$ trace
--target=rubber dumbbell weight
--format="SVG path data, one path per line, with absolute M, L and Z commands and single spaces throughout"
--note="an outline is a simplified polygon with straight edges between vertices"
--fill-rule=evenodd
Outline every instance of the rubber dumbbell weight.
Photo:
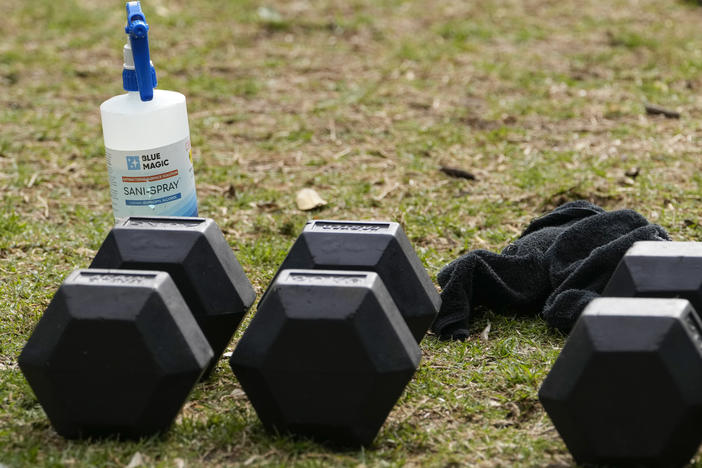
M 130 217 L 118 222 L 109 233 L 99 249 L 90 267 L 97 268 L 151 270 L 165 271 L 170 274 L 214 352 L 214 357 L 203 376 L 203 380 L 210 375 L 246 313 L 255 300 L 255 292 L 218 226 L 212 219 L 179 217 Z
M 149 436 L 165 431 L 170 427 L 190 392 L 211 361 L 213 352 L 168 273 L 153 271 L 84 270 L 73 271 L 61 285 L 32 333 L 19 358 L 20 368 L 56 431 L 66 438 L 115 436 L 130 438 Z
M 230 365 L 266 429 L 275 433 L 289 433 L 343 446 L 356 446 L 370 444 L 413 375 L 420 361 L 421 351 L 380 277 L 373 272 L 330 270 L 282 270 L 277 276 L 230 358 Z
M 615 270 L 603 292 L 603 296 L 624 297 L 678 297 L 688 299 L 696 311 L 702 311 L 702 242 L 639 241 L 635 243 L 625 254 Z
M 421 341 L 437 315 L 441 304 L 441 299 L 429 276 L 400 225 L 394 222 L 317 220 L 308 222 L 281 265 L 276 276 L 285 269 L 355 270 L 376 272 L 380 277 L 412 333 L 417 343 Z
M 577 463 L 585 465 L 640 466 L 683 466 L 695 455 L 702 439 L 702 323 L 694 309 L 686 299 L 642 298 L 599 298 L 592 301 L 582 313 L 539 391 L 539 399 Z

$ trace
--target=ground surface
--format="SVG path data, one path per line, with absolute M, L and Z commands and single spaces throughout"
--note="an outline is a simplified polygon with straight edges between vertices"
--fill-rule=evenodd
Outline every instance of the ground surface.
M 260 2 L 248 0 L 225 2 L 145 0 L 142 4 L 151 24 L 151 45 L 161 87 L 187 94 L 201 214 L 217 220 L 260 294 L 307 218 L 400 220 L 433 278 L 444 263 L 473 248 L 502 249 L 534 217 L 564 201 L 585 197 L 609 209 L 630 207 L 661 224 L 678 240 L 702 240 L 702 165 L 699 122 L 702 117 L 702 9 L 693 2 L 649 0 L 503 0 L 467 1 L 333 0 Z M 474 324 L 475 335 L 463 344 L 424 339 L 422 366 L 370 449 L 336 453 L 314 443 L 267 436 L 223 360 L 214 379 L 196 388 L 172 431 L 166 437 L 134 443 L 64 441 L 54 433 L 17 367 L 16 358 L 59 283 L 73 268 L 86 267 L 113 222 L 97 106 L 120 91 L 123 3 L 116 1 L 3 0 L 0 22 L 0 451 L 0 462 L 12 466 L 122 466 L 139 461 L 154 466 L 303 465 L 391 466 L 406 465 L 539 466 L 572 464 L 571 458 L 536 400 L 537 389 L 565 339 L 538 319 L 527 320 L 486 314 Z M 314 187 L 329 204 L 313 214 L 297 211 L 294 192 L 304 187 Z M 679 120 L 645 114 L 645 102 L 680 111 Z M 441 164 L 472 172 L 478 180 L 455 179 L 439 171 Z M 480 337 L 489 320 L 491 328 L 486 341 Z

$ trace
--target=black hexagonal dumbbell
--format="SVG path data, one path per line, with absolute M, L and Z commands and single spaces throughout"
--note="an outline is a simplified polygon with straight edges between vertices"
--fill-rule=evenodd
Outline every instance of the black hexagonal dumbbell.
M 609 281 L 602 296 L 633 297 L 680 297 L 689 300 L 697 311 L 702 311 L 702 242 L 681 242 L 641 241 L 636 243 L 626 252 Z
M 573 329 L 563 349 L 543 383 L 539 393 L 540 400 L 577 463 L 622 466 L 683 466 L 695 455 L 702 439 L 702 323 L 688 301 L 683 299 L 635 298 L 597 298 L 588 305 Z
M 163 272 L 99 270 L 78 270 L 71 273 L 58 290 L 36 327 L 19 357 L 19 366 L 55 429 L 61 435 L 68 438 L 102 436 L 141 437 L 164 431 L 170 427 L 188 395 L 210 362 L 213 352 L 169 275 Z
M 400 225 L 394 222 L 370 222 L 317 220 L 309 221 L 279 268 L 279 272 L 285 269 L 332 269 L 374 271 L 379 275 L 396 304 L 417 342 L 420 342 L 437 315 L 441 302 L 440 297 L 430 278 Z
M 105 239 L 91 264 L 91 268 L 110 268 L 166 271 L 170 274 L 215 353 L 213 360 L 204 374 L 203 379 L 209 376 L 255 298 L 253 288 L 219 228 L 213 220 L 202 218 L 165 217 L 131 217 L 118 222 Z
M 378 275 L 372 272 L 309 270 L 284 270 L 279 274 L 230 358 L 230 364 L 265 428 L 270 431 L 287 432 L 341 445 L 356 446 L 371 443 L 419 364 L 421 351 Z

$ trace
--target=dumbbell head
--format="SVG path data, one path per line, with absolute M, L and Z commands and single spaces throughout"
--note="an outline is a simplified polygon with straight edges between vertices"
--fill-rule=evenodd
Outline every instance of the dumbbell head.
M 205 373 L 205 377 L 210 374 L 247 311 L 255 299 L 254 290 L 216 223 L 212 219 L 173 217 L 131 217 L 118 222 L 110 232 L 98 251 L 90 268 L 109 268 L 165 271 L 170 274 L 214 351 L 214 359 Z
M 598 298 L 589 304 L 575 325 L 563 349 L 539 390 L 539 399 L 574 458 L 580 464 L 668 466 L 683 466 L 696 452 L 702 439 L 702 324 L 687 299 Z
M 354 446 L 369 444 L 374 438 L 418 366 L 421 352 L 379 277 L 374 272 L 344 271 L 284 270 L 279 274 L 230 358 L 230 365 L 264 425 L 269 431 L 287 432 L 341 445 Z
M 604 296 L 630 297 L 680 297 L 689 300 L 696 310 L 702 311 L 702 243 L 694 242 L 641 241 L 634 244 L 626 253 L 617 267 L 603 293 Z
M 377 273 L 381 278 L 416 340 L 419 343 L 437 315 L 441 300 L 430 278 L 400 225 L 393 222 L 368 222 L 319 220 L 308 222 L 281 265 L 279 271 L 290 268 L 301 269 L 334 269 L 372 271 Z
M 143 271 L 76 270 L 60 286 L 19 357 L 19 366 L 57 432 L 67 438 L 95 436 L 141 437 L 168 430 L 189 393 L 211 360 L 213 353 L 172 280 L 166 273 Z

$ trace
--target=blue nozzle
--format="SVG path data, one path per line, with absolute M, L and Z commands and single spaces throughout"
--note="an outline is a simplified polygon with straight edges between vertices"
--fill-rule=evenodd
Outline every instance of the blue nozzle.
M 153 99 L 153 89 L 157 84 L 155 70 L 151 62 L 148 41 L 148 32 L 149 28 L 141 8 L 139 1 L 131 1 L 126 3 L 127 21 L 125 31 L 129 38 L 132 56 L 133 56 L 133 69 L 126 67 L 123 72 L 123 79 L 124 89 L 128 91 L 139 91 L 140 95 L 142 101 L 149 101 Z

